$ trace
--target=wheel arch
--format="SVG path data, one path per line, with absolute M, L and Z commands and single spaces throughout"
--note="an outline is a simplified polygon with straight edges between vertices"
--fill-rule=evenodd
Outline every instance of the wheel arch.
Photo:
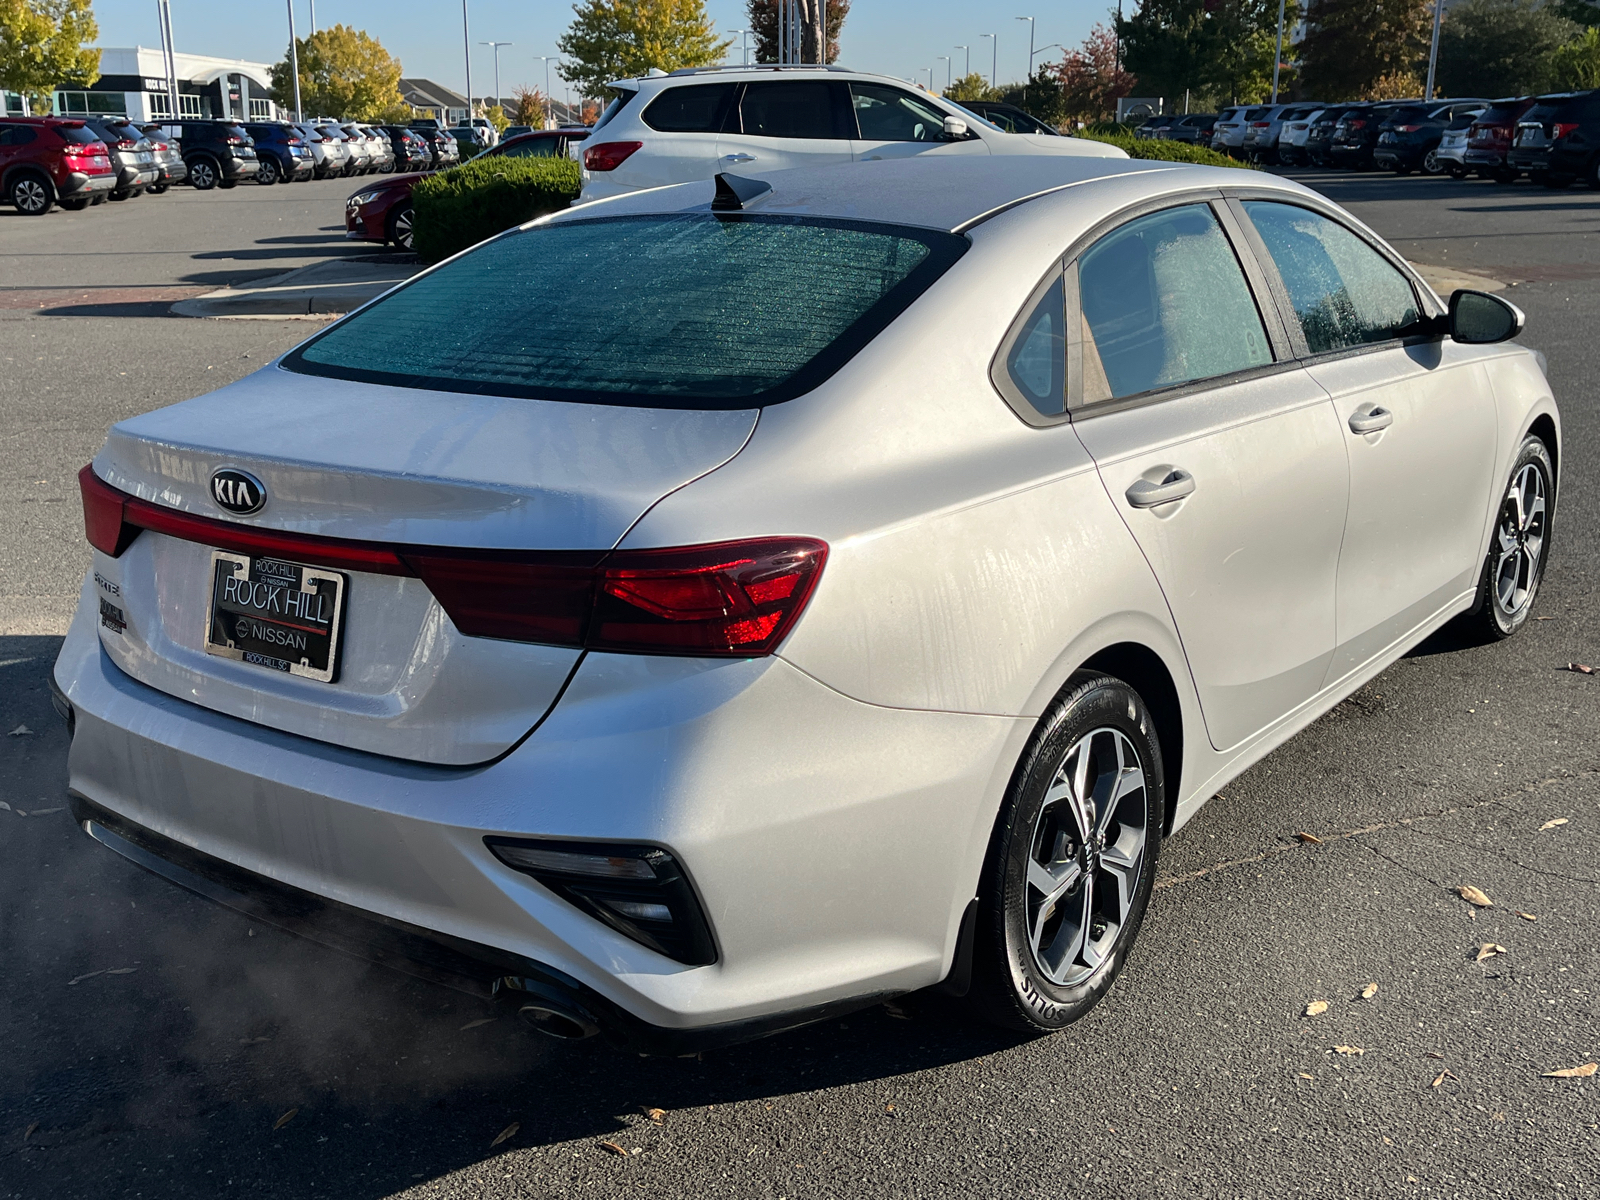
M 1529 425 L 1527 435 L 1537 437 L 1543 442 L 1551 457 L 1557 492 L 1559 496 L 1560 467 L 1560 455 L 1559 436 L 1554 419 L 1549 412 L 1540 412 Z
M 1163 824 L 1163 836 L 1171 832 L 1182 782 L 1184 747 L 1184 732 L 1182 707 L 1176 683 L 1161 656 L 1148 647 L 1136 642 L 1120 642 L 1098 651 L 1084 662 L 1080 670 L 1106 674 L 1122 680 L 1137 692 L 1152 715 L 1161 752 L 1165 785 Z

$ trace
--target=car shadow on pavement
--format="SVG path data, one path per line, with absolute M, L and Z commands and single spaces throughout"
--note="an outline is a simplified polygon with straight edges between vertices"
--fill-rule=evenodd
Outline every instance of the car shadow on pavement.
M 172 300 L 67 305 L 41 308 L 38 314 L 46 316 L 75 317 L 160 317 L 171 316 Z
M 673 1137 L 673 1113 L 762 1098 L 790 1120 L 791 1097 L 983 1057 L 1016 1046 L 1023 1038 L 975 1023 L 947 998 L 926 992 L 754 1043 L 683 1058 L 645 1058 L 596 1039 L 570 1044 L 546 1039 L 492 1004 L 353 959 L 217 907 L 118 857 L 79 831 L 65 808 L 67 731 L 52 709 L 47 682 L 60 638 L 0 637 L 0 938 L 0 1027 L 7 1027 L 7 1069 L 0 1073 L 0 1194 L 126 1194 L 106 1174 L 158 1185 L 163 1197 L 231 1195 L 245 1185 L 257 1196 L 325 1194 L 374 1200 L 507 1152 L 545 1147 L 558 1165 L 574 1148 L 600 1155 L 650 1150 Z

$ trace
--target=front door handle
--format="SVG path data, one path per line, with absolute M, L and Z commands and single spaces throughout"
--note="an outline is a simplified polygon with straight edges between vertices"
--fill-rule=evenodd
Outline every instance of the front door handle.
M 740 152 L 723 156 L 725 161 L 740 163 L 755 161 L 756 156 Z
M 1368 403 L 1360 406 L 1349 418 L 1349 427 L 1355 434 L 1367 434 L 1387 428 L 1393 423 L 1394 416 L 1391 411 L 1379 405 Z
M 1126 499 L 1135 508 L 1149 508 L 1186 497 L 1193 493 L 1196 485 L 1193 476 L 1183 470 L 1174 468 L 1158 483 L 1142 478 L 1135 481 L 1125 492 Z

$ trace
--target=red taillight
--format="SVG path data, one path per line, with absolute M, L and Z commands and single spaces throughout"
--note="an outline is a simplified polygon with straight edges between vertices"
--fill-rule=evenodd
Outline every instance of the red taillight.
M 1346 128 L 1352 130 L 1364 128 L 1366 121 L 1364 120 L 1351 120 L 1346 123 Z
M 298 138 L 288 138 L 288 144 L 292 146 L 299 146 L 304 144 L 302 139 Z
M 1266 121 L 1252 122 L 1251 128 L 1262 129 L 1270 127 L 1270 122 Z
M 604 172 L 614 170 L 642 146 L 642 142 L 611 142 L 587 148 L 583 153 L 584 166 L 592 172 Z
M 1395 127 L 1397 132 L 1407 133 L 1416 132 L 1423 127 L 1417 124 L 1408 124 Z
M 1567 123 L 1558 122 L 1553 124 L 1552 131 L 1552 139 L 1557 140 L 1571 133 L 1579 128 L 1579 123 L 1575 122 Z
M 227 145 L 239 145 L 244 144 L 245 139 L 235 136 L 227 136 L 224 140 Z
M 805 537 L 767 538 L 658 550 L 522 552 L 385 545 L 271 530 L 193 515 L 132 497 L 103 482 L 88 465 L 79 474 L 88 540 L 99 551 L 116 558 L 145 530 L 224 549 L 347 570 L 420 578 L 462 634 L 607 651 L 705 656 L 752 657 L 770 654 L 792 626 L 807 602 L 826 560 L 826 543 Z

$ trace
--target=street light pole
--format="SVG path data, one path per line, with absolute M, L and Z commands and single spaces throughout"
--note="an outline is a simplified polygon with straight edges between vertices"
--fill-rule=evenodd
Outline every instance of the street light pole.
M 550 61 L 558 60 L 559 56 L 538 56 L 543 62 L 545 67 L 546 81 L 545 95 L 546 105 L 546 118 L 545 123 L 547 128 L 553 125 L 553 100 L 550 88 L 551 88 L 549 70 Z
M 960 49 L 965 51 L 964 78 L 970 75 L 970 47 L 963 45 L 958 45 L 952 48 Z
M 1031 78 L 1033 73 L 1034 51 L 1034 33 L 1036 26 L 1035 17 L 1027 16 L 1029 17 L 1018 17 L 1015 19 L 1027 21 L 1030 25 L 1029 59 L 1028 72 L 1028 78 Z
M 293 11 L 293 0 L 288 0 L 288 12 L 290 43 L 290 63 L 294 81 L 293 90 L 297 123 L 303 120 L 298 65 L 296 38 Z M 171 117 L 175 121 L 179 118 L 175 110 Z M 176 95 L 173 99 L 173 107 L 176 108 Z
M 1272 90 L 1270 103 L 1274 105 L 1278 104 L 1279 90 L 1279 81 L 1281 65 L 1285 14 L 1285 0 L 1280 0 L 1277 34 L 1277 47 L 1275 55 Z
M 511 42 L 486 41 L 478 43 L 489 46 L 493 49 L 494 62 L 495 95 L 496 105 L 503 107 L 503 99 L 500 88 L 500 78 L 498 68 L 498 51 L 503 46 L 515 45 Z
M 466 120 L 469 126 L 472 118 L 472 107 L 470 61 L 470 35 L 468 29 L 468 0 L 462 0 L 463 10 L 463 39 L 465 68 L 467 109 Z
M 980 35 L 981 37 L 993 39 L 993 53 L 991 71 L 991 86 L 992 90 L 996 86 L 997 66 L 997 53 L 998 39 L 997 34 L 991 33 L 985 33 Z
M 748 65 L 748 53 L 746 47 L 746 40 L 745 36 L 748 31 L 741 29 L 737 29 L 728 31 L 732 34 L 740 35 L 742 56 L 744 65 Z
M 1436 69 L 1442 17 L 1442 0 L 1435 0 L 1435 7 L 1429 63 L 1424 100 L 1428 102 L 1433 101 Z
M 317 30 L 317 25 L 315 15 L 315 0 L 309 0 L 309 11 L 310 27 L 309 32 L 314 34 Z
M 953 83 L 952 75 L 953 67 L 951 56 L 938 56 L 938 60 L 947 62 L 947 86 L 945 90 L 948 91 Z

